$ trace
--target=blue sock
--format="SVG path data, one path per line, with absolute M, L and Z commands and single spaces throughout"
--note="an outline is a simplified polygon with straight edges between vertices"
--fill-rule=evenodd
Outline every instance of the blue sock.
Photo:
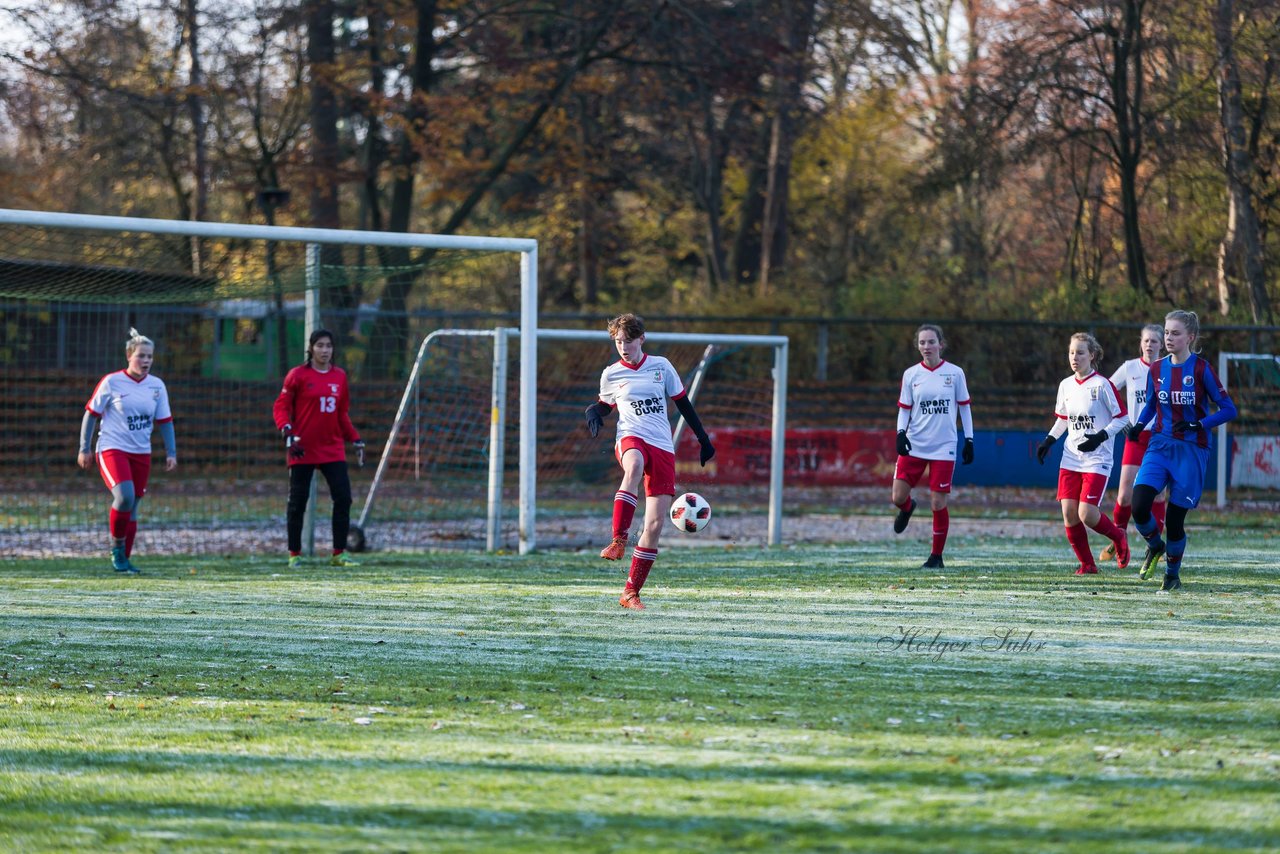
M 1139 532 L 1144 538 L 1150 547 L 1156 548 L 1161 543 L 1161 539 L 1159 535 L 1159 526 L 1153 515 L 1149 515 L 1145 522 L 1139 522 L 1135 519 L 1135 525 Z
M 1175 576 L 1179 574 L 1181 562 L 1186 548 L 1186 536 L 1181 539 L 1176 541 L 1172 540 L 1168 541 L 1166 549 L 1166 558 L 1167 574 Z

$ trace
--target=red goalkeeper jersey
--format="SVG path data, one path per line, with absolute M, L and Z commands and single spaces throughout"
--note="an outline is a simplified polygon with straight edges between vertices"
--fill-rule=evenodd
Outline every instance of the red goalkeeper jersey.
M 347 379 L 344 370 L 335 366 L 323 373 L 303 364 L 290 370 L 273 408 L 274 421 L 278 430 L 290 425 L 304 452 L 301 457 L 288 456 L 289 465 L 301 463 L 318 465 L 345 459 L 345 441 L 359 441 L 359 435 L 348 416 L 349 402 Z

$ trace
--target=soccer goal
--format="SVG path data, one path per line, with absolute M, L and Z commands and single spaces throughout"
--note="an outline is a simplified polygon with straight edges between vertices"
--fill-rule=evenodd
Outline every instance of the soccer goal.
M 167 383 L 175 417 L 180 467 L 173 474 L 154 469 L 139 528 L 140 553 L 282 552 L 286 460 L 270 414 L 285 371 L 303 361 L 308 335 L 322 327 L 334 332 L 338 362 L 351 379 L 352 418 L 371 448 L 380 445 L 417 345 L 429 330 L 477 317 L 490 327 L 494 316 L 518 317 L 521 329 L 537 329 L 537 243 L 530 239 L 350 231 L 0 210 L 0 397 L 0 429 L 6 437 L 0 452 L 0 554 L 41 556 L 89 554 L 102 549 L 108 504 L 100 479 L 77 468 L 75 446 L 83 405 L 101 375 L 124 367 L 124 345 L 131 325 L 156 341 L 155 373 Z M 537 387 L 537 335 L 520 338 L 520 389 Z M 532 449 L 538 416 L 532 397 L 520 401 L 519 447 Z M 328 501 L 311 501 L 318 540 L 328 523 Z M 372 474 L 372 467 L 352 471 L 353 491 L 360 496 Z
M 1218 370 L 1219 378 L 1232 397 L 1240 415 L 1231 423 L 1219 425 L 1217 440 L 1217 507 L 1225 506 L 1228 486 L 1280 489 L 1280 434 L 1276 431 L 1280 419 L 1280 355 L 1222 351 L 1219 356 Z
M 607 537 L 607 507 L 619 474 L 613 456 L 613 427 L 592 440 L 585 428 L 582 409 L 597 396 L 600 369 L 618 358 L 606 331 L 538 328 L 539 386 L 532 391 L 539 415 L 534 468 L 520 480 L 518 525 L 509 525 L 502 508 L 511 500 L 507 472 L 526 463 L 524 453 L 509 453 L 513 430 L 507 405 L 524 380 L 512 380 L 513 342 L 523 338 L 522 331 L 502 327 L 489 330 L 441 329 L 428 334 L 420 343 L 357 523 L 376 548 L 468 546 L 497 550 L 516 542 L 521 554 L 535 549 L 541 537 L 557 547 L 585 547 Z M 702 490 L 717 507 L 717 518 L 736 517 L 751 538 L 774 546 L 781 542 L 782 488 L 786 411 L 788 339 L 783 336 L 647 333 L 648 352 L 664 355 L 684 374 L 685 385 L 717 447 L 717 457 L 704 469 L 697 464 L 697 443 L 676 422 L 677 488 Z M 532 493 L 522 491 L 526 481 L 535 484 Z

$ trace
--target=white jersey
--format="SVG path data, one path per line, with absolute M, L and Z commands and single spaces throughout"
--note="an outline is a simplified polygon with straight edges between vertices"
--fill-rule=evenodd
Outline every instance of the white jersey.
M 908 368 L 903 375 L 898 406 L 910 415 L 905 429 L 911 445 L 910 456 L 928 460 L 955 460 L 957 443 L 956 418 L 961 406 L 967 407 L 970 403 L 965 374 L 960 367 L 944 360 L 931 370 L 922 362 Z M 971 429 L 967 420 L 965 429 Z
M 605 368 L 601 375 L 599 401 L 617 408 L 619 418 L 616 443 L 629 436 L 640 438 L 653 447 L 674 453 L 673 435 L 666 405 L 667 396 L 675 400 L 684 395 L 685 391 L 681 378 L 668 360 L 660 356 L 645 355 L 637 366 L 620 360 Z
M 1150 365 L 1143 358 L 1135 358 L 1124 362 L 1113 374 L 1110 378 L 1111 383 L 1118 389 L 1125 388 L 1128 414 L 1130 424 L 1136 422 L 1146 403 L 1146 394 Z
M 1127 425 L 1126 410 L 1113 384 L 1095 371 L 1083 380 L 1072 375 L 1062 380 L 1058 390 L 1055 415 L 1066 422 L 1067 429 L 1061 467 L 1069 471 L 1109 475 L 1113 464 L 1112 438 Z M 1106 429 L 1109 438 L 1093 451 L 1082 453 L 1077 448 L 1087 434 Z
M 101 420 L 96 451 L 114 450 L 150 455 L 152 432 L 155 424 L 173 421 L 165 383 L 152 373 L 136 381 L 125 369 L 105 375 L 99 382 L 85 408 Z

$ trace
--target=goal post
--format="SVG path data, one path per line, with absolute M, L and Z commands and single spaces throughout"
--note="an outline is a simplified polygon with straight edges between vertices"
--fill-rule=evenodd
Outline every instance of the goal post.
M 162 374 L 182 394 L 202 381 L 216 385 L 217 401 L 199 411 L 217 415 L 223 408 L 236 410 L 236 421 L 199 420 L 193 405 L 183 410 L 178 449 L 225 490 L 258 471 L 252 464 L 281 459 L 277 443 L 263 435 L 270 420 L 269 386 L 284 374 L 323 315 L 342 338 L 357 396 L 373 387 L 367 378 L 404 377 L 399 368 L 412 358 L 408 343 L 417 339 L 426 320 L 421 282 L 439 276 L 456 302 L 474 308 L 488 301 L 504 312 L 515 300 L 515 277 L 519 278 L 519 326 L 531 332 L 538 327 L 537 240 L 527 238 L 422 234 L 191 221 L 0 209 L 0 295 L 9 321 L 0 352 L 4 367 L 30 385 L 27 369 L 39 368 L 39 380 L 67 391 L 117 361 L 122 332 L 133 324 L 159 340 Z M 221 492 L 209 500 L 191 493 L 192 500 L 148 507 L 155 517 L 170 511 L 191 528 L 222 529 L 226 515 L 262 519 L 260 507 L 247 511 Z M 65 516 L 51 493 L 32 497 L 22 530 L 57 528 L 59 543 L 80 535 L 95 509 L 77 498 L 74 523 L 38 520 Z M 25 469 L 42 473 L 59 464 L 52 431 L 32 428 L 21 460 Z M 520 400 L 521 452 L 532 466 L 538 415 L 534 399 Z M 537 335 L 521 337 L 521 388 L 537 388 Z M 220 313 L 233 301 L 264 306 L 258 320 Z M 241 319 L 258 323 L 254 341 L 239 341 Z M 201 454 L 191 455 L 193 430 L 200 430 Z M 20 492 L 17 478 L 26 474 L 11 468 L 9 486 Z M 383 326 L 394 328 L 392 336 L 375 334 Z M 61 549 L 48 537 L 42 549 Z M 521 483 L 522 494 L 531 492 L 533 483 Z M 184 464 L 183 477 L 196 470 Z
M 489 551 L 499 548 L 504 473 L 507 468 L 503 439 L 507 428 L 507 341 L 526 337 L 517 329 L 502 327 L 489 330 L 440 329 L 422 338 L 398 407 L 356 524 L 367 527 L 382 493 L 391 486 L 390 470 L 398 470 L 401 483 L 418 482 L 427 484 L 409 503 L 386 515 L 404 517 L 415 506 L 426 509 L 430 492 L 449 492 L 476 494 L 480 491 L 474 481 L 485 471 L 484 510 L 477 508 L 470 515 L 485 518 L 484 542 Z M 701 408 L 704 389 L 712 388 L 712 404 L 745 420 L 769 432 L 767 544 L 780 545 L 785 441 L 788 339 L 784 336 L 653 332 L 645 339 L 658 347 L 705 347 L 685 386 Z M 552 443 L 544 434 L 542 468 L 550 479 L 555 460 L 569 455 L 562 469 L 583 465 L 581 447 L 588 446 L 576 400 L 598 393 L 598 370 L 613 354 L 606 331 L 539 328 L 535 336 L 542 342 L 576 342 L 589 348 L 568 353 L 546 382 L 555 389 L 526 388 L 527 366 L 521 364 L 520 400 L 538 399 L 549 409 L 556 408 L 550 428 L 569 435 Z M 731 392 L 715 397 L 718 390 L 731 384 L 707 379 L 711 364 L 741 349 L 768 356 L 768 394 L 770 401 L 768 422 L 758 418 L 762 393 L 732 410 Z M 521 446 L 516 457 L 520 471 L 518 546 L 522 555 L 537 549 L 539 459 L 529 462 L 522 413 Z M 489 386 L 487 431 L 480 413 L 485 404 L 475 399 L 483 382 Z M 469 464 L 470 482 L 445 486 L 445 479 Z M 679 443 L 683 419 L 675 425 L 674 440 Z M 463 366 L 488 359 L 484 369 Z M 405 489 L 392 494 L 404 505 Z M 482 434 L 487 438 L 486 448 L 476 447 Z
M 1242 416 L 1238 421 L 1244 420 L 1251 414 L 1253 409 L 1268 410 L 1267 405 L 1260 400 L 1261 406 L 1253 405 L 1253 395 L 1246 399 L 1243 393 L 1250 388 L 1240 381 L 1234 382 L 1229 379 L 1233 364 L 1253 368 L 1250 374 L 1266 372 L 1265 377 L 1253 377 L 1261 380 L 1260 386 L 1268 390 L 1269 394 L 1258 397 L 1275 399 L 1280 391 L 1280 355 L 1237 352 L 1220 352 L 1218 363 L 1218 374 L 1224 388 L 1230 393 L 1234 387 L 1238 393 L 1231 395 Z M 1216 502 L 1218 507 L 1225 507 L 1227 488 L 1230 478 L 1230 464 L 1228 424 L 1224 423 L 1217 427 L 1217 489 Z M 1274 411 L 1263 413 L 1262 423 L 1275 426 Z M 1274 449 L 1277 443 L 1271 440 L 1268 445 Z M 1239 424 L 1232 429 L 1239 434 Z M 1273 477 L 1271 486 L 1277 485 Z M 1276 440 L 1274 435 L 1269 439 Z

